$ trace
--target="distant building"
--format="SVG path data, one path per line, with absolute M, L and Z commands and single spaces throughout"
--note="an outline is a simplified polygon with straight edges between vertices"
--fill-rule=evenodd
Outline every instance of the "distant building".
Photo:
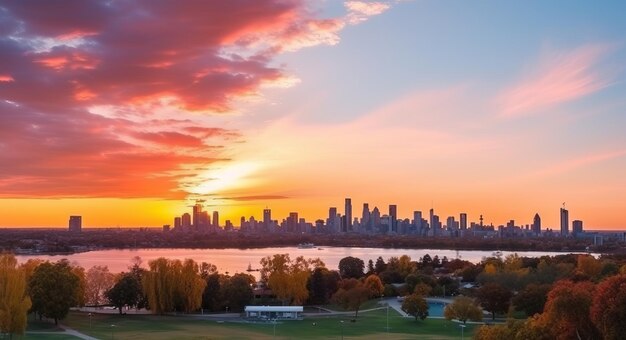
M 574 220 L 572 223 L 572 233 L 575 238 L 583 233 L 583 222 L 580 220 Z
M 174 220 L 174 229 L 180 229 L 182 226 L 182 218 L 180 217 L 175 217 Z
M 351 199 L 346 197 L 345 202 L 345 223 L 344 227 L 345 227 L 344 233 L 352 230 L 352 208 Z
M 192 223 L 191 219 L 191 215 L 188 213 L 184 213 L 181 217 L 181 221 L 183 229 L 187 229 L 191 227 Z
M 203 210 L 202 204 L 198 202 L 193 206 L 192 223 L 195 229 L 197 230 L 201 228 L 201 224 L 200 221 Z
M 538 213 L 536 213 L 533 219 L 532 231 L 537 235 L 540 235 L 541 233 L 541 219 Z
M 390 227 L 392 232 L 396 233 L 398 232 L 397 228 L 398 224 L 397 217 L 397 205 L 389 205 L 389 211 Z
M 163 232 L 169 232 L 170 230 L 170 225 L 163 225 L 163 229 L 162 227 Z
M 364 226 L 368 226 L 370 221 L 370 214 L 369 205 L 368 203 L 364 203 L 363 205 L 363 209 L 361 223 Z
M 566 237 L 569 233 L 569 223 L 568 212 L 569 211 L 564 208 L 560 208 L 560 217 L 561 235 Z
M 422 227 L 422 212 L 420 211 L 414 211 L 413 214 L 413 223 L 418 232 L 421 231 Z
M 263 224 L 268 228 L 272 221 L 271 216 L 271 209 L 267 208 L 263 210 Z
M 466 230 L 467 228 L 467 214 L 465 213 L 461 213 L 460 216 L 460 229 L 462 230 Z
M 220 227 L 219 220 L 219 215 L 218 211 L 213 211 L 213 220 L 212 218 L 213 226 L 214 228 L 218 228 Z
M 82 216 L 70 216 L 69 221 L 69 231 L 72 232 L 81 232 L 82 230 Z

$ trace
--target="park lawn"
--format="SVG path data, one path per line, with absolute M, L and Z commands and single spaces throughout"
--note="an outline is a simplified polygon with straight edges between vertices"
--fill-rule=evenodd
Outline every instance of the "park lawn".
M 91 330 L 87 313 L 71 312 L 67 319 L 63 320 L 64 324 L 81 332 L 98 338 L 143 339 L 147 338 L 154 339 L 269 339 L 273 337 L 274 325 L 270 323 L 250 323 L 229 321 L 221 323 L 207 319 L 187 316 L 117 315 L 93 315 Z M 277 339 L 338 339 L 343 334 L 345 339 L 378 339 L 382 337 L 393 339 L 459 339 L 461 334 L 459 324 L 441 319 L 429 319 L 417 322 L 412 318 L 404 318 L 391 309 L 389 315 L 389 335 L 386 334 L 386 310 L 377 310 L 361 314 L 355 323 L 350 316 L 332 316 L 306 317 L 301 321 L 280 321 L 275 325 Z M 475 326 L 469 324 L 465 331 L 467 338 L 471 337 Z

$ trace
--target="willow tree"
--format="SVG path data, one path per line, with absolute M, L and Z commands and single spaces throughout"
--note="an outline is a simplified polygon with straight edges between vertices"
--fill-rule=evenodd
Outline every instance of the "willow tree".
M 286 303 L 290 303 L 298 305 L 304 303 L 309 295 L 309 291 L 307 287 L 307 283 L 311 275 L 312 269 L 325 267 L 324 263 L 319 259 L 306 259 L 302 256 L 298 257 L 294 260 L 291 260 L 288 254 L 276 254 L 261 259 L 260 263 L 262 267 L 261 272 L 262 279 L 266 281 L 269 287 L 276 296 L 279 299 Z
M 31 305 L 31 301 L 27 294 L 27 285 L 24 270 L 17 267 L 17 262 L 14 256 L 10 254 L 0 254 L 0 329 L 3 333 L 16 334 L 23 334 L 26 328 L 27 320 L 27 313 Z
M 142 281 L 145 295 L 146 294 L 150 308 L 155 314 L 161 314 L 179 309 L 187 313 L 191 312 L 200 308 L 202 300 L 202 294 L 206 285 L 206 281 L 202 279 L 200 267 L 195 261 L 188 259 L 183 263 L 179 260 L 169 260 L 164 258 L 160 258 L 149 262 L 149 270 L 145 272 Z

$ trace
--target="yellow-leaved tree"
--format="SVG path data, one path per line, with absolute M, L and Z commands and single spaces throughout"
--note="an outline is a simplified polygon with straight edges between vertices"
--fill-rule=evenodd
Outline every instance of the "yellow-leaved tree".
M 31 306 L 31 301 L 27 294 L 27 286 L 24 269 L 17 267 L 17 262 L 14 256 L 10 254 L 0 254 L 0 329 L 3 333 L 16 334 L 23 334 L 26 328 L 27 320 L 27 313 Z

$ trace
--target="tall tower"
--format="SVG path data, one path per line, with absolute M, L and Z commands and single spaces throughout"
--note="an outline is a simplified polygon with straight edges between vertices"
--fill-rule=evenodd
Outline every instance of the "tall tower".
M 561 235 L 563 236 L 567 236 L 569 232 L 569 223 L 568 210 L 565 209 L 565 203 L 563 203 L 563 207 L 561 208 L 560 209 L 560 219 Z
M 434 221 L 434 210 L 432 207 L 429 212 L 429 221 L 430 229 L 433 230 L 436 228 Z
M 69 221 L 69 231 L 72 232 L 81 232 L 82 230 L 82 216 L 70 216 Z
M 214 228 L 218 228 L 220 227 L 219 220 L 219 215 L 218 211 L 213 211 L 213 220 L 212 218 L 213 226 Z
M 263 211 L 263 224 L 268 228 L 271 223 L 271 209 L 270 209 L 266 207 Z
M 191 208 L 193 208 L 192 221 L 193 227 L 197 230 L 201 229 L 201 224 L 200 222 L 203 209 L 202 205 L 199 200 L 197 200 L 195 205 Z
M 352 230 L 352 208 L 351 199 L 346 197 L 345 202 L 345 230 L 343 231 L 347 232 Z
M 362 226 L 367 226 L 369 225 L 370 215 L 369 205 L 368 203 L 364 203 L 363 206 L 363 210 L 361 222 Z
M 467 228 L 467 214 L 465 213 L 461 213 L 460 216 L 460 229 L 462 230 L 466 230 Z
M 533 220 L 533 226 L 532 231 L 537 235 L 541 234 L 541 219 L 538 213 L 536 213 Z
M 389 205 L 389 215 L 390 219 L 391 231 L 398 233 L 397 232 L 397 205 Z

